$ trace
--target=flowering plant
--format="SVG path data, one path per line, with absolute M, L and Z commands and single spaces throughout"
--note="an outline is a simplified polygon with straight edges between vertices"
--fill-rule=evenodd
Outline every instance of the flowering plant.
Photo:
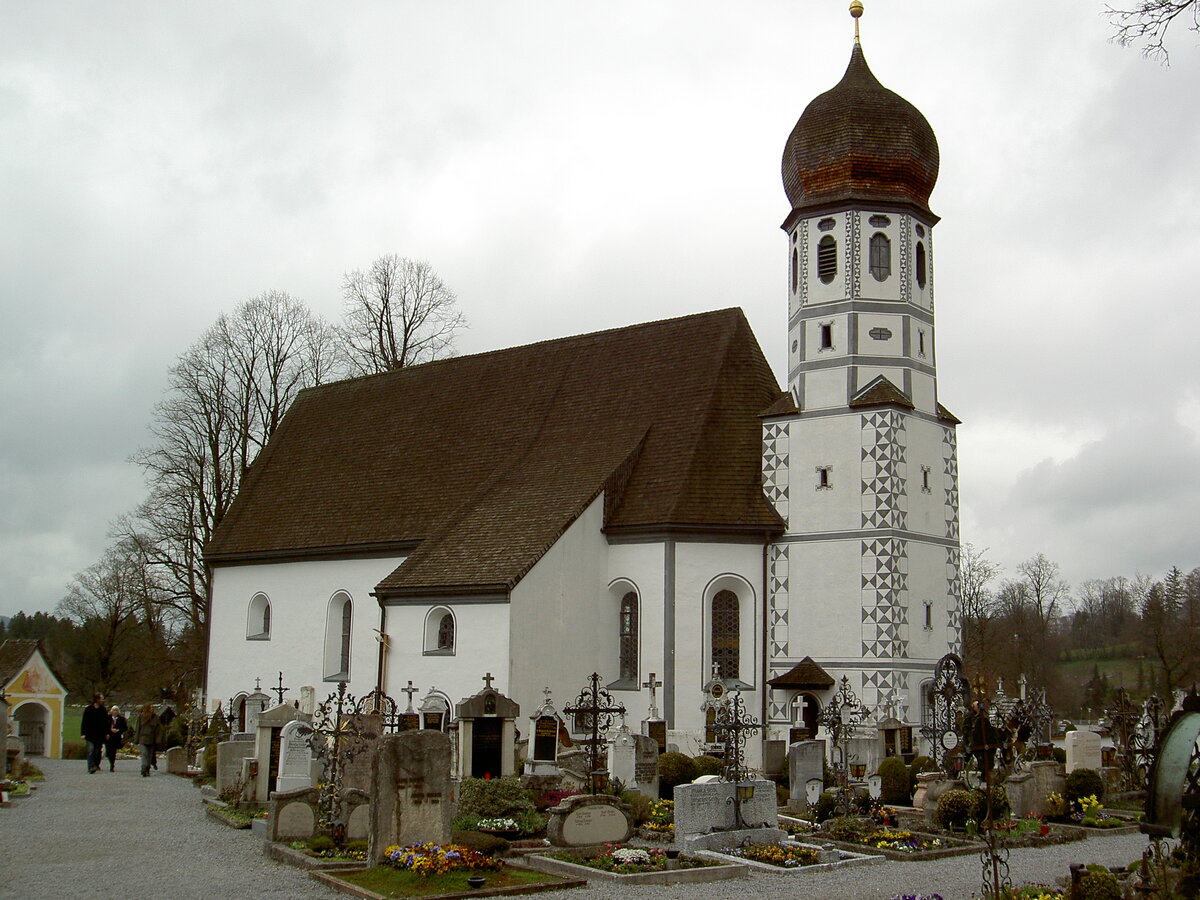
M 937 839 L 918 838 L 909 831 L 899 830 L 880 830 L 867 835 L 861 842 L 867 846 L 875 848 L 904 852 L 916 852 L 940 848 L 944 845 Z
M 917 893 L 915 894 L 907 894 L 897 895 L 890 900 L 943 900 L 942 896 L 936 893 L 926 894 Z
M 1067 803 L 1065 798 L 1061 793 L 1055 792 L 1051 792 L 1046 797 L 1047 816 L 1056 817 L 1060 817 L 1066 815 L 1067 811 Z
M 670 800 L 655 800 L 650 803 L 649 820 L 642 826 L 649 830 L 662 833 L 673 834 L 674 830 L 674 802 Z
M 598 854 L 586 856 L 552 854 L 556 858 L 619 874 L 631 874 L 663 870 L 667 868 L 667 856 L 664 850 L 655 848 L 643 848 L 623 847 L 617 844 L 607 843 Z M 681 868 L 689 868 L 699 863 L 680 861 L 676 864 Z
M 476 826 L 478 830 L 485 831 L 516 831 L 520 829 L 519 824 L 511 818 L 507 817 L 495 817 L 493 818 L 485 818 L 479 819 Z
M 497 870 L 503 867 L 503 862 L 462 846 L 453 844 L 439 845 L 430 842 L 406 847 L 390 846 L 385 850 L 384 863 L 399 869 L 410 870 L 422 877 L 445 874 L 453 869 Z
M 720 852 L 733 856 L 784 868 L 795 868 L 816 864 L 820 858 L 819 851 L 810 848 L 784 844 L 754 844 L 742 847 L 725 849 Z

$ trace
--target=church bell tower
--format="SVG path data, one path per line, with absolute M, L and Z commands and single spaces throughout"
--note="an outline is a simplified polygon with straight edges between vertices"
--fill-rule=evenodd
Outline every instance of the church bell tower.
M 852 689 L 875 716 L 919 732 L 923 684 L 931 678 L 936 660 L 959 645 L 958 578 L 959 545 L 956 419 L 938 403 L 935 345 L 933 232 L 938 219 L 928 204 L 940 167 L 938 143 L 929 123 L 911 103 L 883 86 L 868 67 L 857 29 L 863 4 L 854 0 L 855 40 L 842 81 L 810 102 L 786 141 L 781 172 L 790 211 L 782 226 L 788 245 L 788 380 L 792 406 L 778 406 L 764 420 L 764 481 L 767 494 L 787 524 L 786 533 L 769 550 L 768 643 L 769 723 L 776 739 L 829 696 L 822 683 L 848 675 Z

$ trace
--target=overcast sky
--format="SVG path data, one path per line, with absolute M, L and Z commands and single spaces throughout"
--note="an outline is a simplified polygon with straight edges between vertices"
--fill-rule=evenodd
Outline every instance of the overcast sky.
M 340 317 L 342 274 L 388 252 L 429 260 L 456 291 L 470 324 L 457 349 L 469 353 L 733 305 L 745 310 L 781 384 L 785 384 L 787 240 L 778 227 L 789 211 L 778 170 L 785 138 L 809 100 L 841 79 L 854 34 L 844 0 L 685 2 L 199 3 L 0 2 L 0 415 L 0 614 L 53 609 L 73 574 L 99 559 L 112 520 L 140 502 L 145 484 L 129 457 L 142 444 L 169 365 L 221 312 L 268 288 L 291 292 L 331 321 Z M 939 399 L 958 416 L 964 537 L 1008 568 L 1040 551 L 1059 563 L 1068 581 L 1200 566 L 1200 373 L 1198 369 L 1200 54 L 1194 32 L 1178 32 L 1169 69 L 1109 43 L 1102 0 L 867 1 L 862 44 L 876 77 L 920 108 L 938 135 L 943 165 L 930 205 L 935 210 Z

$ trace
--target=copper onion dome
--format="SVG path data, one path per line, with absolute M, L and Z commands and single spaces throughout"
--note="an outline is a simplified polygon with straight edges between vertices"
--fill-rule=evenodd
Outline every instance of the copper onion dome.
M 912 204 L 928 212 L 928 198 L 936 182 L 939 165 L 939 150 L 934 132 L 922 114 L 908 101 L 881 85 L 867 66 L 861 46 L 856 43 L 844 76 L 835 87 L 812 100 L 796 124 L 785 145 L 782 164 L 783 187 L 794 210 L 847 201 L 861 201 Z

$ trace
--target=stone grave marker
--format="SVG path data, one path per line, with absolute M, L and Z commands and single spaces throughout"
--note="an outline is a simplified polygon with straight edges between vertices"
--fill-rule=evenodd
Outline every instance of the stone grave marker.
M 217 743 L 215 785 L 218 795 L 240 784 L 242 779 L 242 760 L 255 755 L 255 743 L 248 739 L 241 738 Z
M 517 703 L 490 686 L 494 677 L 489 674 L 484 678 L 486 688 L 456 705 L 456 713 L 459 724 L 459 777 L 508 777 L 516 774 L 515 724 L 520 708 Z
M 386 735 L 379 740 L 373 755 L 370 811 L 369 816 L 368 859 L 373 865 L 380 862 L 387 847 L 393 845 L 404 846 L 426 842 L 443 843 L 451 838 L 451 823 L 457 803 L 452 780 L 450 740 L 444 733 L 430 730 L 418 730 Z
M 309 734 L 306 729 L 306 724 L 300 720 L 293 720 L 282 727 L 280 734 L 279 770 L 276 789 L 281 792 L 288 792 L 312 786 L 312 765 L 314 756 L 309 743 Z
M 635 743 L 634 774 L 633 789 L 654 799 L 659 796 L 659 771 L 658 767 L 659 755 L 658 743 L 651 737 L 644 735 L 634 735 Z
M 819 778 L 815 778 L 805 782 L 805 798 L 809 806 L 815 806 L 819 801 L 820 797 L 824 790 L 824 780 Z
M 256 734 L 259 717 L 263 711 L 270 706 L 270 696 L 257 689 L 245 698 L 243 707 L 244 721 L 244 733 Z
M 300 712 L 290 704 L 282 704 L 259 714 L 253 755 L 258 761 L 258 775 L 254 796 L 261 802 L 268 800 L 271 792 L 277 789 L 277 778 L 279 773 L 280 733 L 285 725 L 301 717 Z
M 799 805 L 801 798 L 807 799 L 807 787 L 812 780 L 824 781 L 825 744 L 824 740 L 805 740 L 791 745 L 788 750 L 789 789 L 790 796 L 789 806 L 793 811 L 800 812 Z
M 675 841 L 678 846 L 709 846 L 712 842 L 700 839 L 717 832 L 719 841 L 773 843 L 783 839 L 784 833 L 778 827 L 778 813 L 774 783 L 763 778 L 751 782 L 754 795 L 740 802 L 743 829 L 738 827 L 734 799 L 739 784 L 728 782 L 695 783 L 675 786 Z
M 882 781 L 881 776 L 876 773 L 869 776 L 866 779 L 868 791 L 871 798 L 878 799 L 881 797 L 882 789 Z
M 343 791 L 354 790 L 369 792 L 371 788 L 373 759 L 378 742 L 384 735 L 383 714 L 365 713 L 346 716 L 343 718 L 350 721 L 350 730 L 359 733 L 362 737 L 353 741 L 353 753 L 343 757 L 341 763 L 341 782 Z
M 316 690 L 314 686 L 309 685 L 300 687 L 299 709 L 303 714 L 311 717 L 315 712 L 316 702 Z
M 1101 766 L 1101 740 L 1100 735 L 1090 731 L 1077 730 L 1066 734 L 1064 742 L 1066 753 L 1066 770 L 1068 774 L 1080 768 L 1086 768 L 1099 770 Z
M 635 768 L 636 746 L 634 737 L 625 725 L 612 732 L 608 747 L 607 760 L 607 769 L 612 779 L 619 779 L 627 788 L 631 788 L 635 780 Z
M 179 746 L 168 748 L 165 752 L 166 771 L 170 774 L 179 775 L 187 775 L 188 768 L 187 763 L 186 748 Z
M 550 817 L 547 827 L 547 837 L 555 846 L 588 846 L 614 842 L 622 843 L 628 840 L 633 831 L 632 819 L 626 806 L 620 803 L 618 798 L 606 794 L 588 795 L 581 794 L 565 798 L 559 805 L 548 810 Z

